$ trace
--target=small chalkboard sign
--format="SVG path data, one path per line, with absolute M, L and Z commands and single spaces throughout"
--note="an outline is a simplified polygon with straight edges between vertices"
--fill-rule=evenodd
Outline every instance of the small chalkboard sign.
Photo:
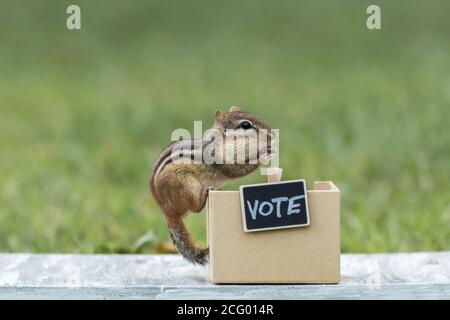
M 261 184 L 245 185 L 240 187 L 240 193 L 241 207 L 243 218 L 243 224 L 245 232 L 249 232 L 266 230 L 284 228 L 307 226 L 309 225 L 309 214 L 305 179 L 295 180 Z

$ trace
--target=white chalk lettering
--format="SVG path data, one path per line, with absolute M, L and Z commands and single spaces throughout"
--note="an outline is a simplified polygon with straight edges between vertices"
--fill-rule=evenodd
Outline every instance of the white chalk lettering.
M 258 199 L 254 201 L 253 206 L 251 201 L 247 200 L 247 206 L 253 220 L 257 220 L 257 214 L 264 216 L 268 216 L 274 212 L 274 203 L 275 205 L 276 218 L 282 218 L 282 213 L 285 213 L 287 215 L 297 214 L 301 212 L 300 205 L 301 207 L 301 203 L 296 201 L 300 200 L 305 198 L 305 195 L 297 195 L 299 196 L 287 197 L 278 197 L 270 199 L 270 201 L 263 201 L 260 203 Z M 288 202 L 286 211 L 282 212 L 281 207 L 282 202 Z
M 270 200 L 276 204 L 276 216 L 279 218 L 281 218 L 281 211 L 280 213 L 281 207 L 281 202 L 289 201 L 287 200 L 290 198 L 286 197 L 276 197 L 278 198 L 274 198 Z
M 301 196 L 295 196 L 289 199 L 289 202 L 287 214 L 289 215 L 297 213 L 301 212 L 300 211 L 300 209 L 294 209 L 302 205 L 299 203 L 293 203 L 297 200 L 303 199 L 305 196 L 303 195 L 299 195 Z
M 273 210 L 273 205 L 269 202 L 266 201 L 262 202 L 259 208 L 259 213 L 264 216 L 267 216 L 271 214 Z M 264 206 L 269 206 L 269 210 L 268 211 L 264 212 L 263 211 Z
M 259 202 L 258 200 L 255 201 L 255 205 L 252 209 L 251 202 L 249 201 L 247 201 L 247 204 L 251 214 L 253 220 L 256 220 L 256 216 Z

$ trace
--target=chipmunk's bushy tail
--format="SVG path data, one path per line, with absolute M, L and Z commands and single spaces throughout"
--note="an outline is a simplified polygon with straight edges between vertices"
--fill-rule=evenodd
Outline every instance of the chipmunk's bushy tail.
M 199 248 L 195 243 L 192 238 L 190 233 L 185 226 L 182 219 L 178 219 L 174 221 L 172 220 L 168 221 L 168 225 L 170 236 L 178 252 L 186 259 L 193 263 L 203 265 L 207 263 L 209 259 L 209 248 Z

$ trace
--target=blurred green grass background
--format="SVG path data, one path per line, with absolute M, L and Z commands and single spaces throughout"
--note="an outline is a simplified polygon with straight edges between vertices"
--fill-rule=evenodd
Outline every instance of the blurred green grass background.
M 365 25 L 367 6 L 374 1 L 128 1 L 22 1 L 1 1 L 0 17 L 0 251 L 63 252 L 154 252 L 156 244 L 169 239 L 164 220 L 147 190 L 147 180 L 153 160 L 169 141 L 172 130 L 180 127 L 192 130 L 194 119 L 212 125 L 214 110 L 236 104 L 261 117 L 280 131 L 280 160 L 285 179 L 304 178 L 311 184 L 315 180 L 333 180 L 342 190 L 342 251 L 347 252 L 450 250 L 450 133 L 450 25 L 448 1 L 375 1 L 382 9 L 382 31 L 368 31 Z M 73 3 L 80 4 L 82 12 L 82 31 L 68 31 L 65 26 L 66 7 Z M 200 243 L 206 244 L 205 214 L 189 217 L 188 226 Z M 264 177 L 255 174 L 227 187 L 235 190 L 239 184 L 264 181 Z M 147 244 L 136 248 L 138 239 Z

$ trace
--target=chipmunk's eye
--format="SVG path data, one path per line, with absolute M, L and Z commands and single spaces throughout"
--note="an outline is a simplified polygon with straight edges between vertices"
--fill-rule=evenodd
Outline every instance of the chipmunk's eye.
M 240 124 L 241 128 L 246 129 L 244 130 L 250 129 L 252 128 L 252 124 L 248 121 L 244 121 Z

